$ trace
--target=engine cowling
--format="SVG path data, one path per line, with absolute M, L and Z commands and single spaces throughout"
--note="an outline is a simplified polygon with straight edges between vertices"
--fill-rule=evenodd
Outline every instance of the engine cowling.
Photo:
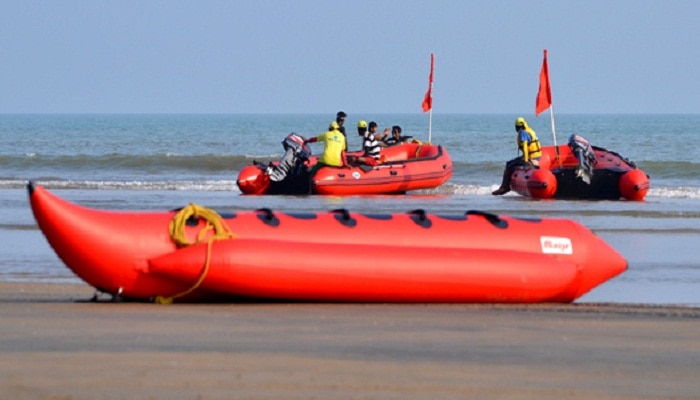
M 256 165 L 250 165 L 243 168 L 238 175 L 237 184 L 243 194 L 260 195 L 265 194 L 268 190 L 270 186 L 270 178 L 265 171 Z

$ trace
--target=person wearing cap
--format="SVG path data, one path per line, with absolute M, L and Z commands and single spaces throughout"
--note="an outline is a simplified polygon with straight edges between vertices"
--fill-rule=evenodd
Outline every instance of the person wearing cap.
M 339 129 L 339 124 L 335 121 L 330 123 L 328 131 L 318 136 L 307 139 L 302 136 L 304 143 L 324 142 L 324 151 L 318 159 L 317 163 L 310 172 L 310 177 L 313 177 L 316 172 L 322 167 L 326 166 L 339 168 L 347 166 L 347 162 L 345 154 L 345 148 L 346 144 L 345 137 Z
M 346 142 L 344 150 L 347 151 L 347 137 L 345 128 L 344 124 L 347 117 L 346 113 L 342 111 L 339 111 L 336 116 L 336 122 L 339 126 L 339 131 L 342 133 L 346 140 Z
M 515 119 L 515 130 L 517 133 L 516 140 L 519 152 L 522 152 L 522 155 L 507 162 L 500 187 L 491 193 L 494 195 L 502 195 L 510 191 L 510 183 L 512 174 L 516 167 L 530 165 L 539 166 L 539 160 L 542 154 L 541 150 L 541 146 L 534 130 L 528 126 L 526 121 L 522 116 Z
M 358 124 L 357 131 L 358 129 L 358 135 L 363 137 L 363 155 L 356 158 L 355 161 L 369 165 L 376 165 L 380 159 L 380 145 L 372 133 L 368 129 L 368 125 L 366 121 L 362 120 Z M 376 123 L 372 122 L 370 123 L 374 123 L 375 129 L 376 131 Z

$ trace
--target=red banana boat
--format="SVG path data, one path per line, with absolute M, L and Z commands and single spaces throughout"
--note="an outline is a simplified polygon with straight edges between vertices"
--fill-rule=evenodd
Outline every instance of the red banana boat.
M 575 221 L 563 219 L 520 219 L 473 211 L 457 215 L 434 215 L 418 210 L 402 214 L 361 214 L 340 210 L 316 213 L 285 213 L 266 210 L 221 213 L 191 205 L 179 211 L 147 212 L 106 211 L 87 208 L 64 200 L 30 182 L 28 187 L 31 206 L 38 225 L 50 244 L 68 268 L 90 285 L 117 298 L 147 301 L 157 299 L 184 301 L 211 301 L 253 299 L 347 302 L 496 302 L 503 303 L 570 302 L 626 269 L 626 260 L 603 240 Z M 381 245 L 388 236 L 393 242 Z

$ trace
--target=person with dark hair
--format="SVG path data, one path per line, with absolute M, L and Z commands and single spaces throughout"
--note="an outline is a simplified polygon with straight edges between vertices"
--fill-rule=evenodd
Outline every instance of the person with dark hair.
M 378 128 L 378 124 L 374 121 L 370 121 L 368 125 L 368 129 L 371 134 L 379 141 L 381 145 L 384 138 L 388 136 L 390 132 L 390 128 L 385 128 L 385 130 L 380 134 L 377 133 Z
M 368 125 L 366 121 L 362 120 L 358 123 L 357 131 L 358 129 L 358 135 L 363 137 L 363 155 L 354 159 L 358 162 L 370 165 L 376 165 L 380 159 L 380 145 L 373 134 L 368 129 Z M 374 123 L 375 129 L 376 131 L 376 123 Z
M 347 117 L 346 113 L 342 111 L 340 111 L 336 114 L 336 118 L 335 122 L 339 125 L 339 130 L 343 135 L 345 138 L 345 146 L 344 150 L 347 151 L 347 137 L 345 128 L 344 124 Z
M 401 126 L 396 125 L 391 128 L 391 136 L 387 136 L 383 138 L 383 142 L 384 146 L 390 146 L 399 144 L 405 142 L 412 140 L 412 136 L 401 136 L 402 131 Z
M 526 166 L 528 165 L 539 166 L 539 160 L 542 154 L 541 150 L 541 146 L 534 130 L 528 126 L 526 120 L 522 117 L 518 117 L 515 121 L 516 140 L 518 147 L 518 152 L 522 151 L 522 155 L 507 162 L 500 187 L 491 193 L 494 195 L 502 195 L 511 191 L 510 187 L 511 177 L 515 169 L 519 166 Z

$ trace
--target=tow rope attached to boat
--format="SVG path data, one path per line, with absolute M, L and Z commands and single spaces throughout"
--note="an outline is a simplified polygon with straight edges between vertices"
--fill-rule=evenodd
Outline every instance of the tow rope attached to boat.
M 217 240 L 232 239 L 236 237 L 231 231 L 220 215 L 216 211 L 191 203 L 186 207 L 182 208 L 172 219 L 169 226 L 169 231 L 171 238 L 178 248 L 181 248 L 196 244 L 205 243 L 205 238 L 212 229 L 215 233 L 206 239 L 207 247 L 207 252 L 204 265 L 200 276 L 193 286 L 182 292 L 169 297 L 157 296 L 154 301 L 159 304 L 168 304 L 172 303 L 174 299 L 184 296 L 192 292 L 198 288 L 204 280 L 208 272 L 211 256 L 212 243 Z M 196 241 L 191 242 L 186 235 L 185 228 L 189 220 L 194 218 L 203 220 L 207 223 L 197 234 Z

